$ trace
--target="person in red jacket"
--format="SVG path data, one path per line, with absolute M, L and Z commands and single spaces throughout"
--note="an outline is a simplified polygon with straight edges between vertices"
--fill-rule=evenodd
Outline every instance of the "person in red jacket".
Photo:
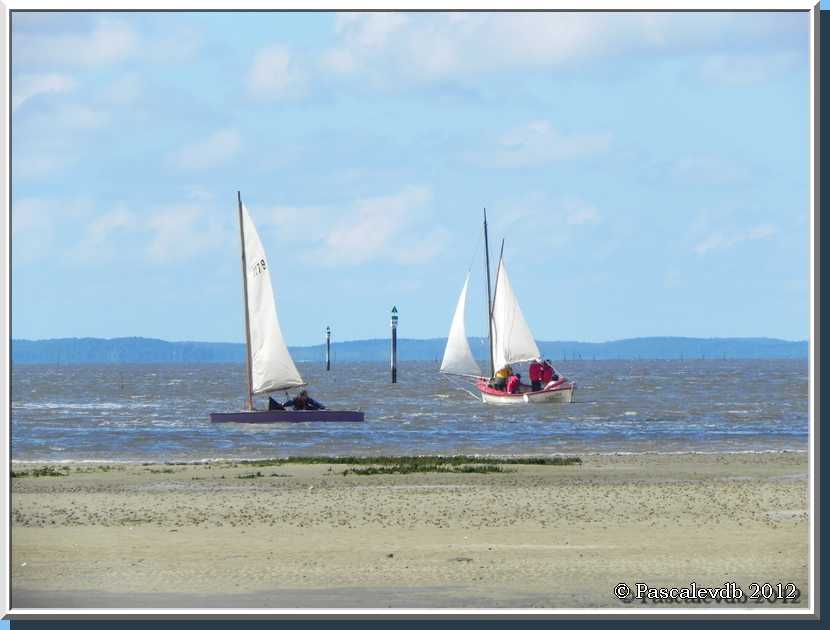
M 541 368 L 541 381 L 543 385 L 546 385 L 554 379 L 555 373 L 552 366 L 548 360 L 545 360 Z
M 507 383 L 507 392 L 510 394 L 514 394 L 519 393 L 520 383 L 520 377 L 518 374 L 514 374 L 508 378 Z
M 542 388 L 542 378 L 543 364 L 537 359 L 532 362 L 529 367 L 529 379 L 531 383 L 532 391 L 540 391 Z

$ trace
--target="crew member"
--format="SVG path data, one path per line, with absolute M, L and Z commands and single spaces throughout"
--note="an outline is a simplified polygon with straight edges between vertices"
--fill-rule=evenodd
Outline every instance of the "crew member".
M 284 404 L 286 408 L 290 406 L 295 410 L 316 410 L 325 409 L 325 406 L 307 395 L 307 390 L 302 390 L 298 396 L 292 399 L 287 400 Z
M 553 368 L 549 360 L 545 360 L 542 366 L 540 375 L 542 384 L 545 385 L 554 380 L 556 376 Z
M 543 365 L 537 358 L 529 365 L 529 377 L 531 384 L 532 391 L 540 391 L 542 388 L 542 379 Z
M 493 381 L 493 386 L 495 389 L 504 390 L 506 385 L 507 380 L 513 373 L 513 372 L 509 364 L 502 368 L 496 372 Z

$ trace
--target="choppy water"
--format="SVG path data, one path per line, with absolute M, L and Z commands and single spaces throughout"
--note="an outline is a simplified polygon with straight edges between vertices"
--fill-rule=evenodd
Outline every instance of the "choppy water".
M 697 360 L 693 361 L 570 361 L 557 363 L 557 368 L 578 384 L 575 404 L 486 406 L 458 388 L 464 383 L 437 374 L 437 363 L 403 363 L 399 368 L 399 384 L 389 384 L 388 364 L 341 364 L 328 373 L 320 365 L 300 364 L 312 395 L 332 407 L 359 408 L 366 413 L 366 423 L 241 425 L 209 423 L 209 412 L 240 410 L 244 400 L 244 365 L 20 365 L 12 367 L 12 457 L 16 460 L 67 460 L 178 461 L 217 458 L 249 458 L 318 454 L 535 454 L 613 452 L 715 452 L 807 449 L 808 441 L 808 372 L 806 360 Z

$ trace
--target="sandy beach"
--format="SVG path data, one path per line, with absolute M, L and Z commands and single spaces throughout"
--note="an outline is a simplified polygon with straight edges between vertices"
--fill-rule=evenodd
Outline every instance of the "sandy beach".
M 722 586 L 730 580 L 745 588 L 752 583 L 794 583 L 801 591 L 799 603 L 774 604 L 804 609 L 808 604 L 808 473 L 806 453 L 583 456 L 581 465 L 503 465 L 503 472 L 384 474 L 362 475 L 343 471 L 366 467 L 343 464 L 275 464 L 266 466 L 241 463 L 185 464 L 58 464 L 54 469 L 65 476 L 31 476 L 41 465 L 13 464 L 12 495 L 11 568 L 12 608 L 137 607 L 350 608 L 655 607 L 654 601 L 621 602 L 613 594 L 615 584 L 643 582 L 655 586 Z M 718 603 L 661 605 L 697 609 Z M 739 606 L 757 608 L 773 604 L 749 601 Z

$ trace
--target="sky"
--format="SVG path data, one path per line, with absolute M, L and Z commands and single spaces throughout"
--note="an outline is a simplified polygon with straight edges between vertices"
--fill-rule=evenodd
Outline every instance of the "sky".
M 471 271 L 467 334 L 486 333 L 481 211 L 488 212 L 493 267 L 503 237 L 505 266 L 526 318 L 537 339 L 599 341 L 646 336 L 807 338 L 809 334 L 809 26 L 807 13 L 105 13 L 15 12 L 12 16 L 11 316 L 13 338 L 146 336 L 170 340 L 244 341 L 236 197 L 239 189 L 267 250 L 282 331 L 289 345 L 319 344 L 328 324 L 336 341 L 389 336 L 389 309 L 397 305 L 401 338 L 445 337 L 466 272 Z

